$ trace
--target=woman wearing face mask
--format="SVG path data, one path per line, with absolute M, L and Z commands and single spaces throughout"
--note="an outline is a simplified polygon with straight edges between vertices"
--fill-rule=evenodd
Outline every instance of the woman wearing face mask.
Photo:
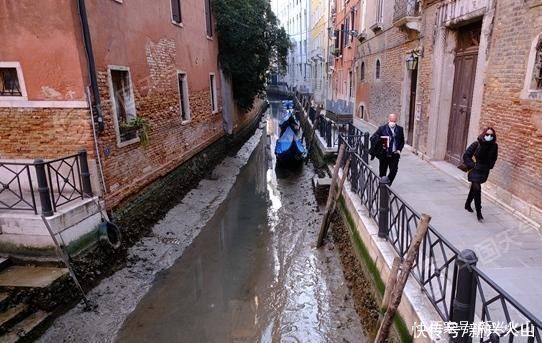
M 468 147 L 463 155 L 464 164 L 471 170 L 468 173 L 468 180 L 471 184 L 470 190 L 465 205 L 465 209 L 470 212 L 474 212 L 471 206 L 472 200 L 474 200 L 477 217 L 480 222 L 484 219 L 481 212 L 481 184 L 487 181 L 490 171 L 495 165 L 498 155 L 498 146 L 496 142 L 496 136 L 494 128 L 487 128 L 482 133 L 477 140 Z

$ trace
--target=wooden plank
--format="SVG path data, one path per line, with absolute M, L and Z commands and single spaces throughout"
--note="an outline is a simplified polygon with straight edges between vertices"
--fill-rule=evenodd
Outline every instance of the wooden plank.
M 431 217 L 426 214 L 422 214 L 420 221 L 419 221 L 415 236 L 410 245 L 403 263 L 401 266 L 401 272 L 398 277 L 397 283 L 392 293 L 390 302 L 378 331 L 374 343 L 384 343 L 388 337 L 395 313 L 396 313 L 402 297 L 403 292 L 415 260 L 418 254 L 419 247 L 428 230 L 429 224 Z
M 27 306 L 24 304 L 20 304 L 16 306 L 9 308 L 5 311 L 1 313 L 0 314 L 0 327 L 3 327 L 11 321 L 22 313 L 27 310 Z
M 317 247 L 320 247 L 323 243 L 324 236 L 326 228 L 326 223 L 329 223 L 329 218 L 331 215 L 330 211 L 334 200 L 335 186 L 336 185 L 342 159 L 344 154 L 345 148 L 345 144 L 341 144 L 336 162 L 334 169 L 330 188 L 327 201 L 323 219 L 322 222 L 319 235 L 317 242 Z

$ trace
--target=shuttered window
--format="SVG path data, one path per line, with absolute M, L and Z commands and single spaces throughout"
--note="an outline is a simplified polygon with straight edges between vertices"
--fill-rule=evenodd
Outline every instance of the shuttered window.
M 177 23 L 181 23 L 182 22 L 181 9 L 181 1 L 179 0 L 171 0 L 172 18 L 173 22 Z

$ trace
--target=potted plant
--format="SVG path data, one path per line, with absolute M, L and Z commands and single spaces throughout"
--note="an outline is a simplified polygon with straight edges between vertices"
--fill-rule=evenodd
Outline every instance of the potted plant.
M 341 54 L 341 50 L 338 48 L 334 48 L 336 49 L 333 49 L 331 53 L 335 56 L 337 57 Z
M 148 132 L 149 126 L 146 120 L 140 117 L 133 117 L 128 121 L 122 121 L 120 124 L 120 132 L 124 137 L 128 139 L 132 139 L 139 135 L 140 142 L 142 146 L 146 147 L 149 142 Z

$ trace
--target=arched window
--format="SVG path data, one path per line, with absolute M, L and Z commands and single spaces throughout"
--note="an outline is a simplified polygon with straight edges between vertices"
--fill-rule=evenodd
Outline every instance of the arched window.
M 535 58 L 535 63 L 533 72 L 532 89 L 537 90 L 542 90 L 542 34 L 541 36 L 536 47 Z
M 363 81 L 365 80 L 365 63 L 363 62 L 361 63 L 360 72 L 360 80 Z
M 381 64 L 379 60 L 377 60 L 376 63 L 376 68 L 375 75 L 376 79 L 380 79 L 381 73 Z

